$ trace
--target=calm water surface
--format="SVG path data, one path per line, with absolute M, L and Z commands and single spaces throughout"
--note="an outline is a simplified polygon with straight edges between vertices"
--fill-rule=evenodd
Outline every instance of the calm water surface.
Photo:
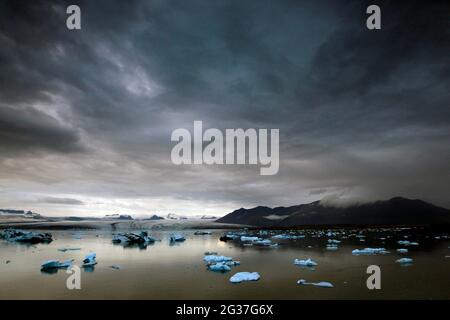
M 0 239 L 0 299 L 303 299 L 450 299 L 450 239 L 435 239 L 433 235 L 415 235 L 408 230 L 408 240 L 421 242 L 418 247 L 407 247 L 411 251 L 406 255 L 395 252 L 400 246 L 396 242 L 403 239 L 404 233 L 391 231 L 368 234 L 364 243 L 357 238 L 343 239 L 337 251 L 326 251 L 327 236 L 318 238 L 307 235 L 305 239 L 276 241 L 280 244 L 278 248 L 263 248 L 252 246 L 244 246 L 238 242 L 220 242 L 219 237 L 224 231 L 213 231 L 212 235 L 197 236 L 193 231 L 181 231 L 187 240 L 177 245 L 170 245 L 168 239 L 170 232 L 152 232 L 151 235 L 163 240 L 145 248 L 132 247 L 128 248 L 111 244 L 112 233 L 95 231 L 51 231 L 55 240 L 49 244 L 40 244 L 33 246 L 9 243 Z M 96 252 L 98 263 L 92 272 L 81 271 L 81 290 L 67 290 L 65 281 L 69 275 L 62 269 L 52 275 L 40 271 L 40 266 L 43 261 L 51 259 L 75 259 L 75 264 L 80 265 L 85 255 L 90 252 Z M 216 273 L 207 270 L 202 259 L 206 251 L 213 251 L 240 261 L 241 265 L 234 267 L 228 273 Z M 368 290 L 366 286 L 366 267 L 373 264 L 379 265 L 382 271 L 381 290 Z M 257 271 L 261 276 L 260 281 L 236 284 L 229 283 L 229 278 L 238 271 Z M 384 247 L 391 252 L 385 255 L 355 256 L 350 253 L 354 248 Z M 296 285 L 298 279 L 305 279 L 311 282 L 328 281 L 334 284 L 334 288 L 325 288 Z M 315 260 L 319 265 L 312 270 L 293 265 L 294 258 Z M 414 264 L 403 267 L 394 261 L 404 256 L 414 258 Z M 59 252 L 58 248 L 79 247 L 80 251 Z M 120 270 L 111 269 L 110 265 L 120 265 Z

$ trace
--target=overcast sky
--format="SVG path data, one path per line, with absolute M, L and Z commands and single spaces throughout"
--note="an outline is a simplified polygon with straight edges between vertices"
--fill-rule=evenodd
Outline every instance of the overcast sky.
M 260 0 L 168 1 L 77 1 L 63 2 L 14 0 L 0 2 L 0 208 L 26 209 L 49 215 L 101 215 L 115 213 L 139 215 L 176 213 L 223 215 L 239 207 L 292 205 L 328 197 L 382 199 L 398 196 L 420 198 L 450 209 L 450 5 L 421 4 L 413 1 L 401 2 L 401 6 L 381 1 L 273 1 Z M 172 131 L 178 127 L 192 130 L 193 120 L 202 120 L 205 128 L 280 128 L 280 169 L 276 176 L 260 176 L 258 166 L 175 166 L 170 159 Z M 367 4 L 379 3 L 382 10 L 382 30 L 370 31 L 365 26 Z M 82 12 L 82 31 L 69 31 L 65 26 L 67 4 L 79 4 Z

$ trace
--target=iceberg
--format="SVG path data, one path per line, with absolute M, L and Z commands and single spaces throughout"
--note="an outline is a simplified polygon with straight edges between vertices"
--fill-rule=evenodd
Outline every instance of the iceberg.
M 328 243 L 338 244 L 342 242 L 341 241 L 334 239 L 328 239 Z
M 210 235 L 213 234 L 209 231 L 196 231 L 195 230 L 194 235 Z
M 223 262 L 228 262 L 232 261 L 232 258 L 230 257 L 215 255 L 205 255 L 203 259 L 206 263 L 210 263 L 211 264 Z
M 170 237 L 170 242 L 181 242 L 186 240 L 185 237 L 179 234 L 171 234 Z
M 38 233 L 32 232 L 13 229 L 7 229 L 0 233 L 0 238 L 12 242 L 17 242 L 33 244 L 42 243 L 49 243 L 53 241 L 51 233 Z
M 381 254 L 385 254 L 390 253 L 384 248 L 367 248 L 363 249 L 356 249 L 352 251 L 352 254 L 355 255 L 364 255 Z
M 84 260 L 83 261 L 83 267 L 89 267 L 93 266 L 97 264 L 96 257 L 96 253 L 90 253 L 86 255 Z
M 233 283 L 239 283 L 245 281 L 256 281 L 260 279 L 260 276 L 258 272 L 239 272 L 237 273 L 231 277 L 229 281 Z
M 314 283 L 310 282 L 306 282 L 306 280 L 302 279 L 301 279 L 297 281 L 297 284 L 304 285 L 311 285 L 321 287 L 328 288 L 332 288 L 335 286 L 329 282 L 325 282 L 325 281 Z
M 261 241 L 264 239 L 258 238 L 260 237 L 248 236 L 241 236 L 240 239 L 242 242 L 248 242 Z
M 413 261 L 413 259 L 409 258 L 403 258 L 396 260 L 397 263 L 404 264 L 411 264 Z
M 420 244 L 416 242 L 411 242 L 407 240 L 400 240 L 399 239 L 398 244 L 406 246 L 416 246 Z
M 338 250 L 338 246 L 336 245 L 327 245 L 326 248 L 327 250 L 334 251 Z
M 396 250 L 398 251 L 396 252 L 403 253 L 408 253 L 408 249 L 401 248 Z
M 159 240 L 148 235 L 148 233 L 144 231 L 143 231 L 139 233 L 122 233 L 114 235 L 113 239 L 112 240 L 113 243 L 119 243 L 127 245 L 138 244 L 146 244 L 153 243 L 161 240 Z
M 305 260 L 295 259 L 294 262 L 295 265 L 305 266 L 309 267 L 316 266 L 319 265 L 314 261 L 309 258 Z
M 110 268 L 118 270 L 120 269 L 120 266 L 118 265 L 111 265 Z
M 272 236 L 273 239 L 289 240 L 293 240 L 302 238 L 306 238 L 305 237 L 304 235 L 292 235 L 284 234 L 280 234 L 278 235 Z
M 71 267 L 73 260 L 71 259 L 72 260 L 68 260 L 61 262 L 58 260 L 52 260 L 44 261 L 41 266 L 41 270 L 57 269 L 62 268 L 67 268 Z
M 224 272 L 232 270 L 231 269 L 231 267 L 224 263 L 218 262 L 220 263 L 213 264 L 208 266 L 208 269 L 212 271 L 220 272 Z
M 63 252 L 72 251 L 77 251 L 82 249 L 80 248 L 60 248 L 57 250 Z

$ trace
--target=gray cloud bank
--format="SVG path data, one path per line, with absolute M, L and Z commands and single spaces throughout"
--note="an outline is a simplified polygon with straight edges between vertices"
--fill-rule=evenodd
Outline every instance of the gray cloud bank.
M 371 3 L 363 1 L 226 1 L 1 1 L 0 11 L 0 206 L 26 208 L 57 214 L 66 210 L 89 215 L 114 211 L 205 213 L 223 214 L 237 207 L 291 205 L 332 195 L 370 199 L 385 198 L 398 195 L 424 199 L 449 208 L 450 170 L 450 105 L 450 45 L 450 4 L 410 1 L 406 3 L 378 2 L 382 9 L 382 30 L 370 31 L 365 28 L 365 8 Z M 170 133 L 177 128 L 192 128 L 193 120 L 202 120 L 205 126 L 219 128 L 280 128 L 280 170 L 277 176 L 260 176 L 257 166 L 174 166 L 170 160 Z M 82 9 L 82 31 L 69 31 L 65 26 L 65 6 L 77 3 Z M 80 203 L 62 200 L 60 208 L 32 202 L 36 199 L 77 199 Z

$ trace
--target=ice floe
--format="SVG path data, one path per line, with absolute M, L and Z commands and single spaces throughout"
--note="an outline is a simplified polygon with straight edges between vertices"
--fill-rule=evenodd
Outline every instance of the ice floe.
M 139 233 L 132 232 L 128 233 L 121 233 L 114 235 L 114 236 L 112 240 L 113 243 L 120 243 L 125 245 L 140 244 L 146 244 L 153 243 L 156 241 L 161 241 L 148 235 L 148 233 L 144 231 L 143 231 Z
M 326 282 L 324 281 L 315 283 L 311 282 L 307 282 L 305 279 L 301 279 L 297 281 L 297 284 L 304 285 L 310 285 L 327 288 L 333 288 L 334 286 L 330 282 Z
M 231 267 L 224 263 L 220 262 L 215 264 L 209 265 L 208 264 L 208 269 L 212 271 L 221 272 L 231 271 Z
M 250 236 L 241 236 L 240 239 L 242 242 L 250 242 L 261 241 L 264 239 L 258 238 L 260 237 Z
M 416 246 L 420 244 L 416 242 L 411 242 L 407 240 L 400 240 L 399 239 L 398 244 L 405 246 Z
M 260 279 L 260 276 L 258 272 L 238 272 L 231 277 L 229 281 L 233 283 L 239 283 L 245 281 L 256 281 Z
M 404 264 L 411 264 L 413 261 L 413 259 L 409 258 L 403 258 L 396 260 L 397 263 Z
M 27 231 L 18 230 L 14 229 L 7 229 L 0 233 L 0 238 L 4 239 L 11 242 L 17 242 L 34 244 L 41 243 L 49 243 L 53 240 L 51 233 L 39 233 Z
M 97 264 L 96 257 L 96 253 L 90 253 L 86 255 L 84 260 L 83 261 L 83 267 L 91 267 Z
M 294 260 L 294 264 L 297 265 L 311 267 L 319 265 L 314 261 L 313 260 L 309 258 L 305 260 L 297 259 Z
M 186 240 L 184 236 L 180 234 L 171 234 L 170 237 L 170 242 L 182 242 Z
M 61 262 L 58 260 L 52 260 L 44 261 L 41 266 L 41 270 L 45 271 L 51 269 L 68 268 L 72 266 L 72 264 L 73 260 L 71 259 L 69 260 L 68 260 Z
M 207 255 L 202 259 L 207 263 L 215 263 L 231 261 L 234 260 L 230 257 L 219 255 Z
M 362 249 L 356 249 L 352 251 L 352 254 L 355 255 L 366 255 L 381 254 L 385 254 L 390 253 L 384 248 L 366 248 Z
M 57 250 L 63 252 L 72 251 L 77 251 L 82 249 L 80 248 L 60 248 Z

